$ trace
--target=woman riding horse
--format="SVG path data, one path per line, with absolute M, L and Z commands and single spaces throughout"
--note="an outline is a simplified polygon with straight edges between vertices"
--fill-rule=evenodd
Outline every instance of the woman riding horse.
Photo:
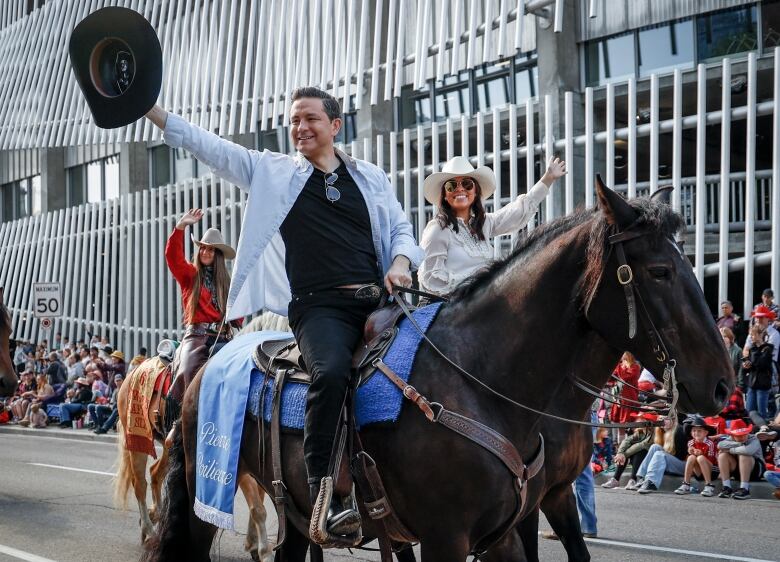
M 184 232 L 187 227 L 200 221 L 204 215 L 202 209 L 191 209 L 181 217 L 166 243 L 165 256 L 169 269 L 181 287 L 184 312 L 185 334 L 173 368 L 175 377 L 169 396 L 180 404 L 184 391 L 196 373 L 209 357 L 211 350 L 215 352 L 231 338 L 233 326 L 223 326 L 230 278 L 224 261 L 235 257 L 235 250 L 224 242 L 221 232 L 215 228 L 208 229 L 200 241 L 192 238 L 198 249 L 190 262 L 186 260 L 184 249 Z

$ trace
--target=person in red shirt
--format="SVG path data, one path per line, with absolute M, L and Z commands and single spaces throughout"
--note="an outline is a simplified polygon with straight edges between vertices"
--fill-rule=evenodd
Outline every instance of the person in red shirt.
M 689 494 L 692 490 L 690 480 L 693 475 L 702 477 L 706 483 L 700 495 L 706 497 L 714 496 L 715 489 L 711 482 L 712 478 L 713 467 L 717 465 L 717 450 L 715 444 L 709 437 L 715 433 L 715 428 L 707 424 L 705 419 L 699 416 L 694 416 L 690 423 L 686 424 L 691 437 L 687 444 L 688 456 L 686 462 L 683 482 L 674 492 L 679 495 Z
M 637 389 L 641 372 L 641 366 L 630 352 L 625 352 L 622 357 L 620 362 L 614 370 L 613 374 L 620 382 L 627 383 L 622 385 L 619 396 L 619 400 L 623 404 L 613 404 L 611 408 L 610 419 L 613 423 L 623 424 L 633 421 L 631 414 L 639 410 L 629 407 L 638 401 L 639 394 Z M 625 430 L 619 430 L 619 442 L 625 437 Z
M 200 241 L 192 238 L 198 249 L 190 262 L 185 258 L 184 232 L 187 227 L 200 221 L 204 215 L 202 209 L 191 209 L 181 217 L 166 243 L 165 254 L 166 262 L 182 291 L 184 335 L 178 355 L 173 367 L 175 378 L 169 396 L 180 403 L 184 391 L 198 370 L 208 358 L 212 347 L 217 351 L 232 337 L 232 326 L 223 323 L 231 277 L 224 261 L 235 258 L 235 250 L 225 243 L 219 229 L 209 228 Z

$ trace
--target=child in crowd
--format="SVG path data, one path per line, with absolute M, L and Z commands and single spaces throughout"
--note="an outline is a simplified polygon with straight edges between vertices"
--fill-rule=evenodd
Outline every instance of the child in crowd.
M 602 488 L 611 489 L 619 487 L 620 479 L 630 461 L 632 468 L 632 478 L 628 481 L 626 489 L 635 489 L 636 483 L 635 478 L 641 465 L 654 441 L 654 433 L 652 428 L 636 428 L 633 432 L 628 434 L 621 443 L 614 458 L 617 468 L 613 478 L 602 484 Z M 653 422 L 658 420 L 658 415 L 646 412 L 634 414 L 638 421 L 642 420 Z
M 46 428 L 47 426 L 48 417 L 45 411 L 39 403 L 33 403 L 30 407 L 30 416 L 29 414 L 30 426 L 33 428 Z
M 730 437 L 719 442 L 718 462 L 722 484 L 722 490 L 718 497 L 742 500 L 750 498 L 750 480 L 757 480 L 764 471 L 764 465 L 761 446 L 758 439 L 751 432 L 753 425 L 747 425 L 742 419 L 734 420 L 726 431 Z M 740 479 L 740 487 L 734 492 L 731 483 L 731 476 L 732 472 L 738 472 Z
M 8 411 L 3 403 L 0 403 L 0 424 L 6 424 L 10 422 L 11 421 L 11 417 L 9 411 Z
M 776 488 L 773 493 L 775 498 L 780 500 L 780 414 L 778 414 L 772 423 L 762 426 L 755 436 L 761 441 L 771 443 L 771 458 L 767 458 L 766 470 L 763 476 L 766 481 Z
M 688 442 L 687 449 L 688 454 L 682 484 L 675 490 L 675 494 L 682 495 L 691 493 L 692 489 L 690 482 L 693 475 L 704 478 L 705 486 L 700 495 L 707 497 L 713 497 L 715 490 L 712 480 L 713 467 L 717 466 L 718 462 L 715 443 L 708 437 L 714 434 L 715 429 L 708 425 L 702 417 L 696 415 L 688 426 L 691 438 Z
M 614 449 L 612 439 L 610 438 L 608 429 L 601 428 L 597 430 L 593 446 L 593 453 L 591 461 L 591 467 L 595 475 L 605 470 L 611 465 Z

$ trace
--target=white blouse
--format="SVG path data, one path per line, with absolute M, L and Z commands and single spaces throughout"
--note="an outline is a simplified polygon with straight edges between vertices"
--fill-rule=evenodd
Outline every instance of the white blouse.
M 496 236 L 515 232 L 525 227 L 532 218 L 541 202 L 548 195 L 549 187 L 540 181 L 526 194 L 521 194 L 512 202 L 493 213 L 487 213 L 483 229 L 485 240 L 481 241 L 471 235 L 469 229 L 463 220 L 458 218 L 459 228 L 457 234 L 451 226 L 442 229 L 435 217 L 428 223 L 423 233 L 420 245 L 426 254 L 418 272 L 418 277 L 422 290 L 439 295 L 445 295 L 451 292 L 463 281 L 481 269 L 485 268 L 493 258 L 493 247 L 489 240 Z

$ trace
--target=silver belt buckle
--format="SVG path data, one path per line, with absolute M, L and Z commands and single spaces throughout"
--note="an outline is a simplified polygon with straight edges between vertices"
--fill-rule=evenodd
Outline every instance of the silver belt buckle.
M 381 293 L 382 289 L 377 285 L 373 284 L 369 284 L 360 287 L 355 290 L 354 297 L 358 300 L 379 300 L 381 297 Z

